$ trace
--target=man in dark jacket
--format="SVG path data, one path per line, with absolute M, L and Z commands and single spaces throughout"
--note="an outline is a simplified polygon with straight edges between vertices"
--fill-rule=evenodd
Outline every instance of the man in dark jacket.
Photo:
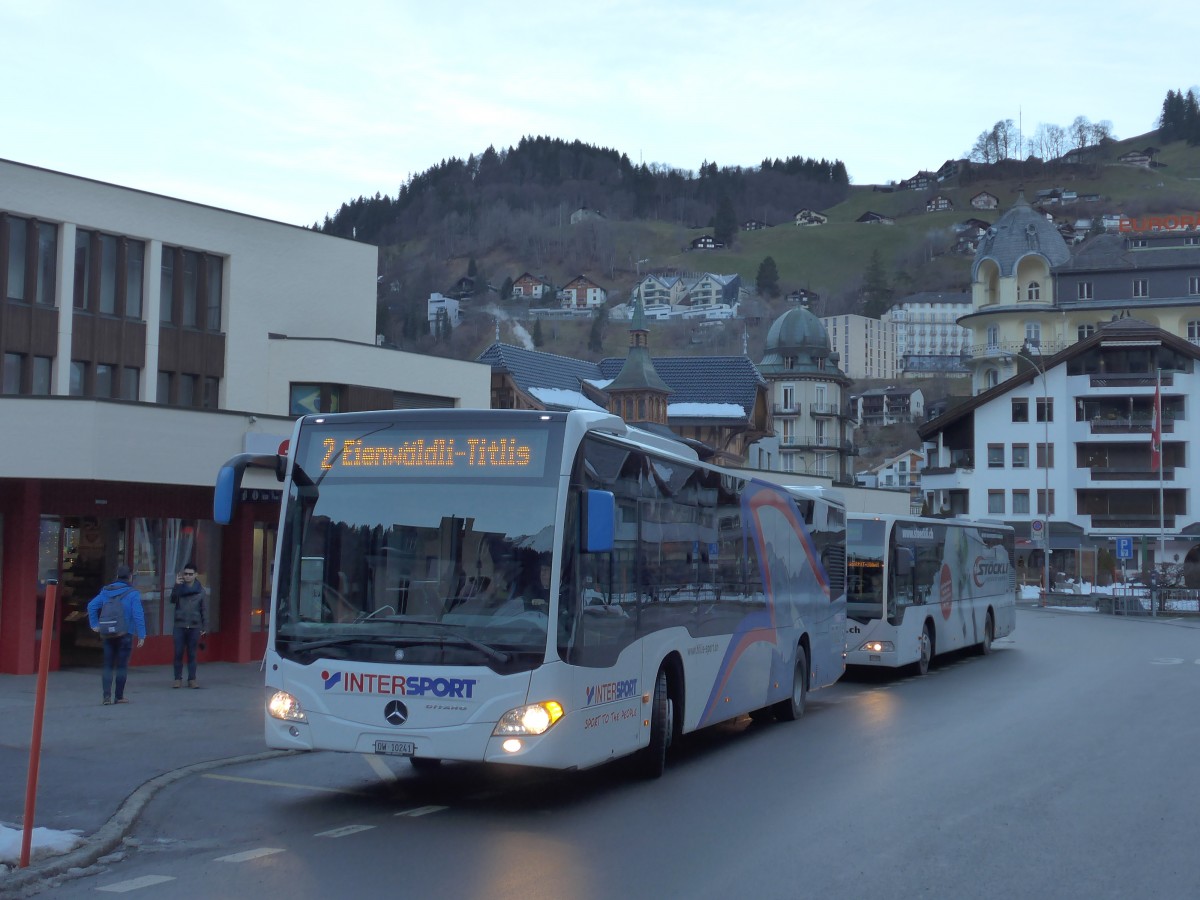
M 144 613 L 139 592 L 132 587 L 132 573 L 127 565 L 119 565 L 114 582 L 102 588 L 99 594 L 90 601 L 87 608 L 90 626 L 100 634 L 100 614 L 106 600 L 113 598 L 119 599 L 122 609 L 123 630 L 120 634 L 102 635 L 104 657 L 102 676 L 103 704 L 108 706 L 113 702 L 111 690 L 115 673 L 115 703 L 127 703 L 124 693 L 127 677 L 127 669 L 135 633 L 139 649 L 143 646 L 146 634 Z
M 182 664 L 185 651 L 187 655 L 188 675 L 188 688 L 199 688 L 197 680 L 197 651 L 200 637 L 206 633 L 207 627 L 206 602 L 206 591 L 197 579 L 195 565 L 187 564 L 172 589 L 170 600 L 174 607 L 174 656 L 173 661 L 174 677 L 173 688 L 182 687 Z

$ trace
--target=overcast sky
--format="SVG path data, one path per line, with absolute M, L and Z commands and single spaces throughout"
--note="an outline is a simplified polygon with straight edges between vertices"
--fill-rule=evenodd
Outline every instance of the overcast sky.
M 0 113 L 0 157 L 287 222 L 309 225 L 358 195 L 395 194 L 405 180 L 446 158 L 513 146 L 525 135 L 545 135 L 617 149 L 634 160 L 696 171 L 704 161 L 755 167 L 766 157 L 808 156 L 842 159 L 856 185 L 899 179 L 967 152 L 981 131 L 1009 117 L 1031 134 L 1040 122 L 1067 126 L 1077 116 L 1110 121 L 1119 139 L 1151 131 L 1166 91 L 1195 85 L 1194 25 L 1180 4 L 1130 4 L 1113 0 L 990 3 L 757 0 L 623 0 L 487 2 L 275 2 L 271 0 L 0 0 L 0 39 L 6 86 Z

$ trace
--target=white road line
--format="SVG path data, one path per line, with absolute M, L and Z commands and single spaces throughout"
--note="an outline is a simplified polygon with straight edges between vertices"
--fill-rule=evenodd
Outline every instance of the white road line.
M 418 817 L 437 812 L 447 809 L 447 806 L 430 805 L 396 813 L 395 816 Z
M 176 880 L 173 876 L 147 875 L 95 889 L 99 891 L 110 892 L 128 892 Z
M 316 833 L 315 837 L 339 838 L 375 828 L 373 825 L 348 825 L 340 828 L 329 830 L 324 832 Z
M 375 754 L 361 754 L 368 764 L 384 782 L 389 783 L 393 782 L 397 780 L 397 775 Z
M 285 851 L 281 848 L 266 848 L 264 847 L 233 854 L 217 858 L 213 861 L 233 863 L 248 861 L 275 854 L 281 852 Z
M 258 785 L 343 794 L 354 796 L 368 796 L 364 792 L 284 782 L 208 773 L 201 776 L 201 777 L 219 780 Z

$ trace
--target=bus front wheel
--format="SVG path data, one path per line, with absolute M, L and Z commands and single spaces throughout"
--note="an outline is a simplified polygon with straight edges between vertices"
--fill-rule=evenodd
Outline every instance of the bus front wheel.
M 927 621 L 923 629 L 919 644 L 919 658 L 913 665 L 915 674 L 923 676 L 928 674 L 934 653 L 935 639 L 932 625 Z
M 674 728 L 673 718 L 674 708 L 669 693 L 668 677 L 665 669 L 660 669 L 655 684 L 650 713 L 650 743 L 641 753 L 641 772 L 647 778 L 659 778 L 665 770 L 666 757 Z
M 986 616 L 983 638 L 977 646 L 977 650 L 979 654 L 985 656 L 991 653 L 995 630 L 993 614 L 989 609 Z
M 808 669 L 806 652 L 803 646 L 797 646 L 793 678 L 793 688 L 790 698 L 780 701 L 775 708 L 776 717 L 781 721 L 793 721 L 803 716 L 805 711 L 808 685 Z

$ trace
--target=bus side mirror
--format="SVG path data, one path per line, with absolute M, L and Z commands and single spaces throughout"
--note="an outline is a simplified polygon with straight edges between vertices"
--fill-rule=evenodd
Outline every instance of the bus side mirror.
M 596 490 L 584 491 L 581 497 L 582 510 L 581 521 L 582 530 L 581 545 L 583 552 L 588 553 L 611 552 L 614 544 L 615 522 L 615 498 L 613 492 Z
M 274 470 L 277 479 L 283 481 L 285 472 L 286 457 L 276 454 L 265 455 L 244 453 L 233 457 L 224 464 L 219 471 L 215 485 L 213 500 L 213 520 L 218 524 L 227 525 L 232 519 L 245 469 L 249 467 L 266 468 Z

